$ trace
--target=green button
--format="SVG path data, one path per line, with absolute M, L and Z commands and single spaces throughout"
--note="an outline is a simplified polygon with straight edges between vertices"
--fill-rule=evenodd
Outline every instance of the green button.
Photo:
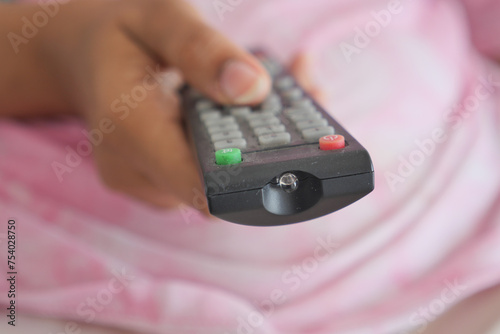
M 222 149 L 215 152 L 215 154 L 216 164 L 221 165 L 229 165 L 241 163 L 242 159 L 241 154 L 241 150 L 236 148 L 225 148 L 227 149 Z

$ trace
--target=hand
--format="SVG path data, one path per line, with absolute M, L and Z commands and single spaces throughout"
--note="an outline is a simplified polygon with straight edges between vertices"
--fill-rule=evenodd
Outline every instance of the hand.
M 25 69 L 26 75 L 19 75 L 24 70 L 14 71 L 18 79 L 29 83 L 21 94 L 32 99 L 6 99 L 9 110 L 16 115 L 29 115 L 49 111 L 75 111 L 85 119 L 89 132 L 95 135 L 93 154 L 102 180 L 109 187 L 160 207 L 168 207 L 182 203 L 193 205 L 193 198 L 202 191 L 192 150 L 187 142 L 175 92 L 168 84 L 177 75 L 199 90 L 220 103 L 251 104 L 260 102 L 270 90 L 270 78 L 257 60 L 205 24 L 196 11 L 183 1 L 143 0 L 104 1 L 100 0 L 77 1 L 62 5 L 60 10 L 28 45 L 18 45 L 19 53 L 8 65 Z M 15 8 L 17 12 L 8 16 L 14 26 L 17 21 L 12 17 L 32 17 L 40 8 L 34 4 Z M 310 86 L 304 73 L 305 60 L 299 57 L 292 67 L 306 87 Z M 6 75 L 0 84 L 5 96 L 20 94 L 19 89 L 9 95 L 9 70 L 0 68 Z

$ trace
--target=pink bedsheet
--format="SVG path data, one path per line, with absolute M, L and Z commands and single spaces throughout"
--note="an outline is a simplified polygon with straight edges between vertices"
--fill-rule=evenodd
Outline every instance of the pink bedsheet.
M 498 16 L 500 7 L 497 1 L 467 1 L 467 13 L 457 1 L 405 1 L 399 2 L 356 0 L 283 0 L 221 1 L 226 7 L 213 7 L 218 1 L 198 1 L 197 5 L 212 23 L 243 46 L 264 46 L 285 62 L 298 51 L 308 51 L 313 59 L 315 79 L 327 90 L 327 109 L 361 141 L 373 156 L 377 186 L 372 194 L 344 210 L 310 222 L 285 227 L 253 228 L 207 219 L 183 207 L 164 212 L 156 211 L 103 188 L 90 158 L 86 158 L 59 182 L 52 167 L 54 161 L 64 162 L 68 146 L 74 148 L 83 138 L 81 124 L 75 121 L 22 123 L 6 120 L 0 121 L 0 234 L 2 254 L 6 257 L 8 217 L 16 219 L 18 246 L 17 304 L 23 313 L 121 327 L 144 333 L 247 333 L 325 334 L 400 333 L 422 329 L 433 319 L 461 299 L 500 282 L 500 70 L 489 58 L 500 55 Z M 0 291 L 8 291 L 8 282 L 0 279 Z M 7 294 L 1 293 L 0 302 L 6 307 Z

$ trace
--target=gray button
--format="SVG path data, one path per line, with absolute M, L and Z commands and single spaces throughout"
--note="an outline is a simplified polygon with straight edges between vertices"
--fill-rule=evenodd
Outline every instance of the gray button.
M 290 133 L 284 132 L 280 133 L 275 133 L 263 135 L 259 136 L 258 138 L 260 145 L 268 147 L 273 146 L 279 146 L 288 144 L 291 140 L 291 136 Z
M 232 148 L 245 149 L 247 145 L 247 143 L 245 139 L 239 138 L 241 139 L 230 139 L 218 141 L 214 143 L 214 147 L 216 151 L 220 150 L 221 149 Z
M 314 107 L 314 105 L 311 99 L 307 98 L 302 98 L 298 100 L 292 102 L 292 106 L 295 107 L 299 107 L 299 108 L 303 107 L 307 108 Z
M 261 127 L 269 125 L 278 125 L 281 123 L 279 119 L 276 117 L 266 117 L 268 118 L 256 119 L 249 122 L 250 127 L 253 128 Z
M 296 125 L 297 129 L 302 130 L 309 129 L 307 128 L 320 127 L 326 126 L 329 124 L 328 123 L 326 119 L 313 119 L 309 120 L 299 121 Z
M 227 124 L 235 124 L 236 122 L 235 118 L 232 116 L 225 116 L 217 119 L 209 120 L 208 120 L 204 122 L 207 127 L 209 127 L 213 125 L 217 125 L 220 124 L 220 125 Z
M 313 106 L 309 106 L 307 107 L 298 107 L 286 108 L 284 111 L 284 112 L 287 116 L 291 116 L 297 114 L 301 114 L 315 112 L 316 110 L 317 109 Z
M 281 101 L 280 95 L 273 91 L 274 92 L 272 92 L 265 98 L 264 102 L 271 101 L 279 101 L 277 102 Z
M 295 84 L 295 80 L 291 77 L 290 76 L 286 76 L 276 80 L 275 85 L 277 88 L 283 90 L 292 88 Z
M 279 95 L 275 93 L 272 93 L 264 99 L 263 104 L 279 104 L 281 103 L 281 99 Z
M 320 119 L 323 117 L 321 113 L 319 112 L 307 112 L 309 113 L 295 114 L 289 115 L 289 118 L 293 121 L 297 123 L 297 122 L 309 120 Z
M 200 114 L 200 119 L 205 122 L 206 121 L 218 119 L 222 118 L 221 117 L 221 112 L 216 110 L 212 110 L 210 111 L 204 112 Z
M 207 109 L 211 109 L 215 107 L 214 103 L 212 101 L 208 100 L 201 100 L 196 103 L 195 108 L 198 112 L 200 112 Z
M 266 98 L 263 102 L 263 104 L 281 104 L 281 100 L 279 96 L 275 95 L 270 95 L 270 96 Z
M 212 142 L 215 142 L 223 140 L 232 139 L 242 138 L 243 137 L 242 132 L 237 130 L 236 131 L 232 130 L 234 131 L 229 131 L 219 132 L 212 135 L 211 138 Z
M 265 112 L 255 112 L 251 114 L 249 114 L 246 118 L 249 122 L 255 120 L 268 118 L 276 116 L 275 115 L 275 114 L 271 112 L 267 112 L 267 111 Z
M 281 101 L 268 101 L 263 103 L 262 103 L 261 107 L 263 108 L 261 109 L 269 110 L 275 113 L 281 110 L 282 108 L 282 106 Z
M 301 98 L 302 98 L 303 94 L 302 90 L 299 88 L 293 88 L 286 90 L 282 93 L 285 97 L 286 98 L 293 101 L 298 100 Z
M 305 141 L 310 142 L 317 142 L 321 137 L 334 134 L 334 128 L 330 126 L 326 126 L 328 127 L 319 127 L 306 129 L 302 131 L 302 135 L 303 135 Z
M 277 104 L 265 104 L 261 105 L 260 110 L 261 112 L 265 112 L 270 113 L 274 115 L 279 114 L 282 112 L 283 108 L 281 104 L 281 103 Z
M 277 94 L 273 93 L 272 94 L 268 96 L 260 106 L 262 110 L 268 111 L 273 113 L 274 114 L 281 112 L 282 107 L 281 100 L 281 99 Z
M 229 109 L 230 114 L 236 117 L 245 117 L 251 113 L 252 112 L 250 107 L 233 107 Z
M 259 136 L 268 134 L 275 133 L 285 132 L 285 126 L 281 124 L 282 125 L 272 125 L 261 127 L 255 128 L 254 131 L 255 135 Z
M 273 60 L 267 59 L 262 59 L 261 62 L 265 69 L 267 70 L 271 77 L 275 76 L 282 71 L 282 69 L 281 65 L 277 62 Z
M 234 131 L 239 129 L 239 126 L 235 123 L 231 123 L 233 124 L 220 124 L 214 125 L 207 127 L 207 130 L 210 135 L 212 135 L 219 132 L 230 131 Z

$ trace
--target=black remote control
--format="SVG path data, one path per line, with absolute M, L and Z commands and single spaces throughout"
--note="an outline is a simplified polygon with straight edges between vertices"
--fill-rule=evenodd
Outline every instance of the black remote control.
M 245 225 L 266 226 L 282 225 L 305 221 L 334 212 L 362 198 L 374 189 L 373 166 L 369 154 L 360 144 L 299 86 L 290 74 L 277 62 L 260 50 L 253 54 L 258 57 L 273 79 L 273 90 L 261 105 L 253 106 L 226 106 L 218 105 L 190 87 L 185 86 L 181 92 L 185 117 L 196 150 L 209 208 L 211 214 L 224 220 Z

